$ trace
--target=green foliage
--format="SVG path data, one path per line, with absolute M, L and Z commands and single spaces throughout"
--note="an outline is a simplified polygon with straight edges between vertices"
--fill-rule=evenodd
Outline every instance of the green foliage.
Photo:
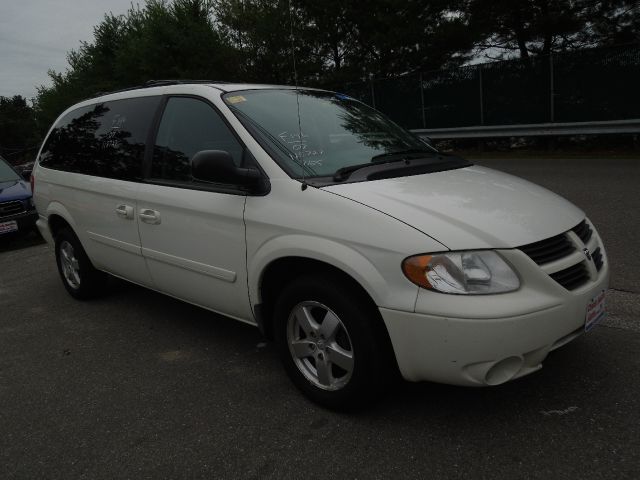
M 586 40 L 593 43 L 615 45 L 636 42 L 640 42 L 640 3 L 636 0 L 607 0 L 598 2 L 592 2 L 588 5 L 589 27 L 583 34 Z
M 290 25 L 287 0 L 230 0 L 226 1 L 216 0 L 214 5 L 219 28 L 226 42 L 234 51 L 234 65 L 238 77 L 244 81 L 267 83 L 294 83 L 294 79 L 291 54 Z M 305 42 L 297 42 L 296 53 L 298 60 L 298 69 L 301 73 L 307 71 L 310 60 Z
M 465 57 L 453 55 L 470 50 L 474 43 L 459 15 L 452 15 L 452 9 L 458 4 L 454 1 L 388 0 L 370 0 L 366 3 L 350 1 L 328 0 L 321 2 L 310 0 L 292 0 L 290 10 L 288 0 L 216 0 L 215 7 L 219 27 L 227 43 L 234 48 L 240 61 L 238 65 L 243 80 L 293 83 L 293 68 L 292 45 L 295 52 L 296 68 L 300 82 L 325 86 L 338 85 L 375 76 L 401 74 L 426 68 L 435 69 L 447 64 L 460 63 Z
M 21 96 L 17 95 L 10 98 L 0 96 L 0 154 L 9 160 L 13 163 L 18 163 L 25 159 L 30 152 L 25 152 L 25 150 L 33 147 L 37 141 L 35 118 L 33 110 L 27 103 L 26 99 Z
M 463 8 L 468 18 L 469 27 L 479 38 L 477 44 L 491 55 L 499 58 L 510 57 L 514 51 L 522 58 L 526 60 L 532 55 L 567 51 L 593 46 L 610 45 L 640 41 L 640 6 L 636 0 L 607 0 L 603 1 L 583 0 L 467 0 Z
M 463 64 L 475 50 L 499 57 L 518 55 L 526 59 L 531 56 L 586 46 L 639 40 L 637 0 L 371 0 L 364 2 L 348 0 L 147 0 L 142 7 L 133 7 L 124 15 L 107 15 L 94 29 L 93 39 L 68 54 L 69 68 L 64 72 L 49 72 L 52 86 L 39 88 L 35 108 L 39 132 L 43 134 L 59 114 L 71 104 L 100 92 L 142 84 L 151 79 L 203 79 L 284 84 L 294 84 L 294 55 L 298 84 L 340 89 L 348 83 L 376 78 L 436 70 Z
M 94 30 L 94 42 L 83 42 L 78 50 L 70 52 L 68 56 L 69 69 L 65 73 L 49 72 L 53 86 L 39 88 L 36 102 L 38 123 L 43 133 L 62 111 L 75 102 L 102 92 L 141 84 L 151 79 L 188 79 L 211 78 L 227 79 L 234 75 L 235 69 L 230 68 L 233 50 L 223 44 L 212 20 L 211 5 L 207 0 L 176 0 L 171 3 L 161 0 L 149 0 L 143 8 L 133 7 L 124 15 L 116 16 L 108 14 Z

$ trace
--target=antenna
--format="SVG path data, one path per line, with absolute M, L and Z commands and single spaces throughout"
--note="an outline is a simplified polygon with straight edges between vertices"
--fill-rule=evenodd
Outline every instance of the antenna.
M 296 94 L 298 129 L 300 146 L 302 146 L 302 141 L 301 118 L 300 113 L 299 92 L 297 70 L 296 66 L 294 37 L 293 20 L 291 0 L 288 0 L 288 9 L 290 24 L 290 29 L 291 51 L 293 61 L 294 81 Z M 303 191 L 307 189 L 307 184 L 305 180 L 305 171 L 304 160 L 301 156 L 299 157 L 302 173 L 302 184 L 301 188 Z

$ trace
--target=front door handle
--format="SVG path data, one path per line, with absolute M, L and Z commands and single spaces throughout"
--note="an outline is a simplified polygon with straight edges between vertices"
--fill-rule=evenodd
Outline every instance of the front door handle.
M 161 223 L 161 218 L 159 212 L 151 209 L 141 209 L 138 214 L 141 221 L 148 224 L 156 225 Z
M 125 219 L 133 219 L 134 215 L 134 209 L 131 205 L 121 204 L 116 207 L 115 211 L 118 216 Z

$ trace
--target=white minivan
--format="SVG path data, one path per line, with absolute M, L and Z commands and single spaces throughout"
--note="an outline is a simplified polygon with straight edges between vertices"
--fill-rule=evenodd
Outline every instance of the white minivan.
M 314 401 L 333 408 L 352 407 L 366 402 L 398 372 L 409 381 L 431 381 L 470 386 L 497 385 L 538 370 L 548 353 L 584 333 L 604 317 L 609 268 L 600 236 L 581 210 L 540 186 L 439 152 L 373 109 L 345 95 L 315 89 L 207 82 L 163 81 L 86 100 L 66 110 L 49 130 L 34 170 L 34 194 L 40 232 L 53 245 L 62 283 L 71 295 L 82 300 L 102 293 L 109 274 L 253 325 L 275 342 L 292 382 Z

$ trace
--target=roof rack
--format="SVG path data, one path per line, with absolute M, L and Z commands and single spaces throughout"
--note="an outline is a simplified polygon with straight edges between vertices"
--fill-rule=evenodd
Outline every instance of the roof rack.
M 174 85 L 183 84 L 212 84 L 210 83 L 220 84 L 229 83 L 224 81 L 208 80 L 198 79 L 200 80 L 184 79 L 162 79 L 158 80 L 149 80 L 143 84 L 111 91 L 97 92 L 89 98 L 94 98 L 105 95 L 146 88 Z
M 145 82 L 144 87 L 149 87 L 169 85 L 182 84 L 206 84 L 210 83 L 223 84 L 229 82 L 206 79 L 163 79 L 159 80 L 150 80 Z

